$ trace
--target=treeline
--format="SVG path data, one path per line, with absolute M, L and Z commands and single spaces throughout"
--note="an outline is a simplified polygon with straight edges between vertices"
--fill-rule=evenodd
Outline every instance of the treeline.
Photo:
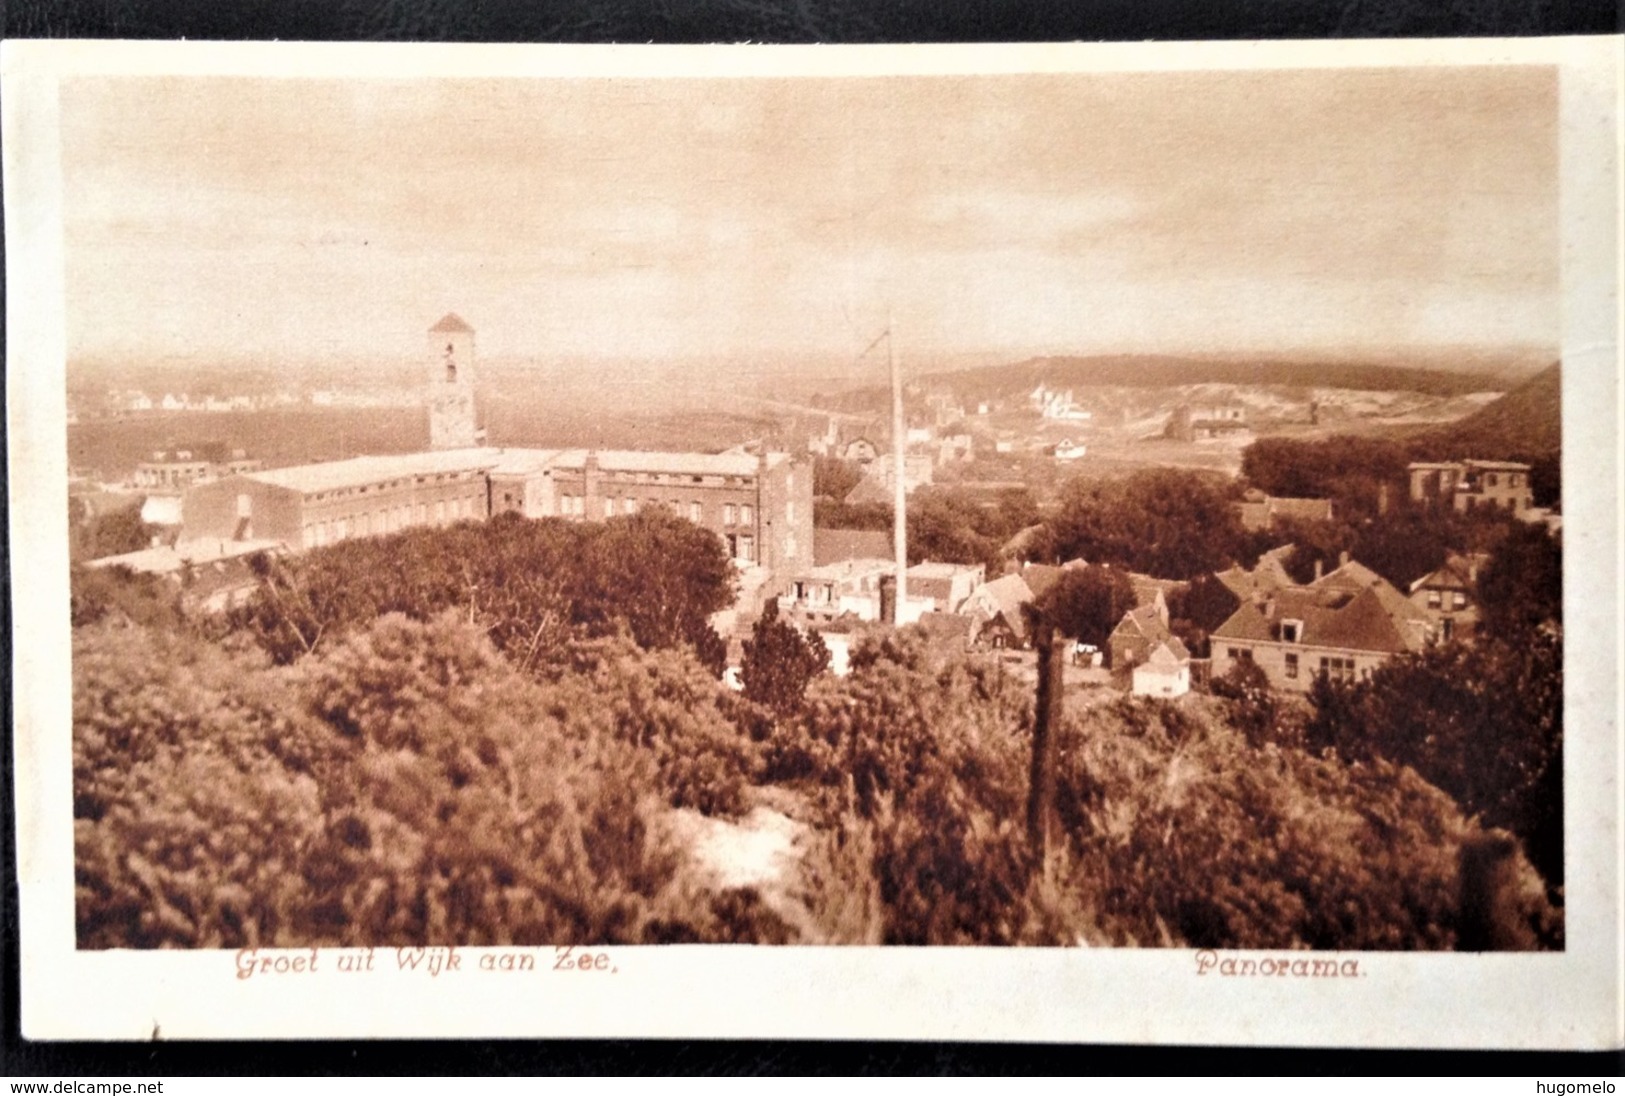
M 1415 461 L 1437 461 L 1467 458 L 1514 460 L 1530 464 L 1535 505 L 1554 506 L 1561 498 L 1561 455 L 1554 451 L 1525 451 L 1510 447 L 1493 452 L 1465 452 L 1446 435 L 1401 439 L 1337 436 L 1317 441 L 1274 437 L 1257 439 L 1243 451 L 1241 474 L 1249 484 L 1275 496 L 1331 499 L 1346 518 L 1369 517 L 1409 506 L 1408 464 Z
M 249 602 L 226 616 L 225 627 L 252 636 L 278 663 L 288 663 L 390 612 L 425 622 L 450 609 L 481 628 L 518 669 L 529 671 L 550 667 L 568 656 L 570 639 L 605 636 L 624 629 L 646 650 L 690 646 L 704 665 L 721 674 L 726 648 L 707 618 L 733 602 L 736 576 L 716 535 L 665 511 L 654 509 L 593 524 L 558 519 L 528 520 L 512 515 L 440 529 L 415 529 L 381 537 L 354 540 L 289 557 L 259 557 L 254 562 L 261 583 Z

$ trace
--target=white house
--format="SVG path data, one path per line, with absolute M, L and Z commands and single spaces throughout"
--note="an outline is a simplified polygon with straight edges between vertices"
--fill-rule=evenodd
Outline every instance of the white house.
M 1157 646 L 1148 658 L 1134 668 L 1132 675 L 1132 691 L 1133 695 L 1171 698 L 1184 695 L 1190 690 L 1190 653 L 1176 636 Z

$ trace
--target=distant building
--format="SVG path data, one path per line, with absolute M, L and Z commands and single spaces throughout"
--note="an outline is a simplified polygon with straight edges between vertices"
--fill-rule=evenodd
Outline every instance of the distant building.
M 228 450 L 222 442 L 206 442 L 184 446 L 179 446 L 154 452 L 148 460 L 138 463 L 134 478 L 135 486 L 149 491 L 177 493 L 196 483 L 259 470 L 263 462 L 248 457 L 243 449 Z
M 718 454 L 627 451 L 513 449 L 467 446 L 396 455 L 371 456 L 271 470 L 246 470 L 227 478 L 192 485 L 183 500 L 181 540 L 270 540 L 298 550 L 427 525 L 437 526 L 510 512 L 526 516 L 597 520 L 660 506 L 716 533 L 737 565 L 778 571 L 805 566 L 813 551 L 811 467 L 782 453 L 731 452 Z M 431 367 L 426 401 L 432 436 L 444 445 L 476 435 L 472 404 L 461 401 L 472 349 L 471 331 L 453 315 L 431 328 Z
M 985 567 L 979 564 L 971 565 L 926 561 L 907 568 L 907 591 L 910 599 L 917 597 L 931 601 L 931 611 L 938 614 L 954 614 L 985 580 Z
M 1448 508 L 1460 513 L 1489 510 L 1521 515 L 1533 505 L 1529 465 L 1515 462 L 1471 460 L 1452 462 L 1417 462 L 1409 465 L 1410 497 L 1413 502 L 1426 506 Z
M 93 569 L 123 569 L 134 573 L 156 575 L 173 583 L 179 590 L 183 604 L 191 608 L 211 612 L 223 611 L 246 600 L 259 583 L 247 561 L 258 553 L 278 554 L 283 548 L 277 542 L 260 540 L 210 540 L 175 546 L 159 546 L 91 561 L 87 566 Z
M 1183 404 L 1176 407 L 1165 427 L 1164 434 L 1169 440 L 1194 441 L 1251 433 L 1245 406 L 1236 402 L 1211 402 L 1199 404 Z
M 919 487 L 931 485 L 934 481 L 934 467 L 931 453 L 908 453 L 904 457 L 903 472 L 905 493 L 910 493 Z M 888 453 L 874 459 L 867 474 L 874 478 L 889 495 L 895 490 L 896 464 L 894 456 Z
M 878 455 L 879 451 L 876 445 L 870 439 L 861 436 L 847 442 L 841 450 L 841 455 L 843 459 L 863 464 L 873 461 Z
M 1471 639 L 1482 616 L 1477 587 L 1479 573 L 1490 557 L 1485 553 L 1460 554 L 1451 553 L 1443 565 L 1412 583 L 1409 590 L 1410 601 L 1431 621 L 1433 638 L 1441 642 Z
M 1065 439 L 1053 446 L 1053 456 L 1060 461 L 1071 461 L 1083 458 L 1087 452 L 1086 446 L 1075 443 L 1069 439 Z
M 1272 497 L 1257 491 L 1251 491 L 1243 501 L 1235 504 L 1243 528 L 1249 531 L 1272 531 L 1281 520 L 1303 523 L 1333 520 L 1333 506 L 1331 501 L 1325 499 Z
M 484 440 L 476 425 L 474 386 L 474 329 L 454 313 L 449 313 L 428 330 L 429 350 L 427 388 L 430 449 L 435 451 L 473 448 Z

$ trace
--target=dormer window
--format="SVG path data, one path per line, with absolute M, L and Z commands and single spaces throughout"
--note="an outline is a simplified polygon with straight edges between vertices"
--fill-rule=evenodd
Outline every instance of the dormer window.
M 1301 642 L 1303 627 L 1303 621 L 1295 619 L 1283 619 L 1281 623 L 1281 637 L 1284 642 L 1295 644 Z

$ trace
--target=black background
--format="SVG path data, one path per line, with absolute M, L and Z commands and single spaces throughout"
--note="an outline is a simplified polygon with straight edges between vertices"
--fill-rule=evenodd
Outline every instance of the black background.
M 5 37 L 413 41 L 894 43 L 898 42 L 1085 41 L 1523 36 L 1620 33 L 1621 5 L 1603 0 L 1010 0 L 365 0 L 0 0 Z M 1011 1074 L 1530 1075 L 1548 1078 L 1620 1075 L 1623 1058 L 1613 1051 L 1589 1054 L 1115 1047 L 899 1043 L 628 1041 L 103 1044 L 23 1042 L 19 1033 L 14 817 L 10 736 L 0 736 L 0 761 L 8 776 L 0 827 L 7 862 L 0 892 L 0 1075 L 46 1077 L 230 1075 L 827 1074 L 914 1075 Z M 693 987 L 695 993 L 727 992 L 721 985 Z M 0 613 L 10 614 L 9 586 Z M 9 689 L 0 695 L 9 717 Z

